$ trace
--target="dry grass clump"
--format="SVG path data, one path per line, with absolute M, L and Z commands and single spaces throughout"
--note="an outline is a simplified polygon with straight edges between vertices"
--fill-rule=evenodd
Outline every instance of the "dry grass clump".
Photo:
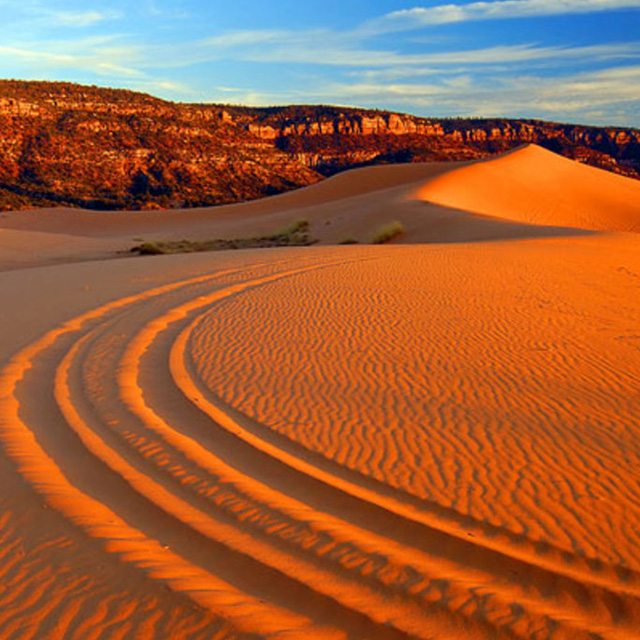
M 309 237 L 310 224 L 308 220 L 304 219 L 298 219 L 287 226 L 264 238 L 268 241 L 282 243 L 275 246 L 303 246 L 310 244 Z
M 222 250 L 295 246 L 308 246 L 318 241 L 309 237 L 310 223 L 306 220 L 298 220 L 271 235 L 251 238 L 229 239 L 190 240 L 185 239 L 176 241 L 147 241 L 132 247 L 131 252 L 143 255 L 157 255 L 200 252 Z
M 372 244 L 383 244 L 389 242 L 404 233 L 405 229 L 402 223 L 398 221 L 394 221 L 381 226 L 372 240 Z

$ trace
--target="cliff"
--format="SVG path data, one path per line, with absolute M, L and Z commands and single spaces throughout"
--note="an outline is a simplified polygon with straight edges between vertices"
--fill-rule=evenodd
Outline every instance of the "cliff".
M 395 113 L 320 106 L 292 106 L 259 109 L 227 108 L 233 119 L 262 140 L 271 141 L 278 148 L 294 155 L 302 162 L 324 174 L 328 174 L 359 164 L 378 162 L 401 162 L 462 159 L 484 157 L 526 143 L 535 143 L 567 157 L 631 177 L 640 178 L 640 131 L 635 129 L 580 126 L 533 120 L 481 119 L 433 119 Z
M 97 208 L 143 208 L 212 205 L 247 200 L 307 185 L 339 171 L 364 164 L 479 158 L 532 141 L 566 156 L 628 176 L 640 178 L 640 130 L 590 127 L 524 120 L 432 119 L 379 111 L 321 106 L 251 108 L 217 105 L 176 104 L 134 92 L 59 83 L 0 81 L 0 208 L 65 204 Z
M 261 197 L 317 182 L 321 176 L 289 155 L 232 123 L 220 108 L 177 105 L 136 93 L 65 84 L 1 82 L 0 90 L 0 204 L 8 207 L 61 203 L 96 208 L 144 208 L 213 205 Z

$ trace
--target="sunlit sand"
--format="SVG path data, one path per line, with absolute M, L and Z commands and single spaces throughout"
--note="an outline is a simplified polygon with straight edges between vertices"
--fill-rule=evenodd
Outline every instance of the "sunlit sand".
M 155 213 L 59 211 L 10 213 L 0 224 L 0 638 L 254 638 L 337 639 L 640 638 L 640 235 L 640 184 L 527 147 L 491 161 L 369 168 L 343 174 L 310 188 L 258 202 L 212 210 Z M 309 220 L 320 246 L 141 258 L 122 257 L 135 238 L 236 237 L 265 233 L 300 216 Z M 400 219 L 407 231 L 396 245 L 334 246 L 348 235 L 367 242 L 377 226 Z

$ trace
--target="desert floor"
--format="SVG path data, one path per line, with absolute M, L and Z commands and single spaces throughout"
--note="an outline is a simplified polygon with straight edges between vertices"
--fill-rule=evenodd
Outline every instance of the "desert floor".
M 401 639 L 640 639 L 640 183 L 573 163 L 531 145 L 485 162 L 375 167 L 342 174 L 313 187 L 266 200 L 209 210 L 101 213 L 64 209 L 0 214 L 0 639 Z M 139 239 L 243 237 L 271 232 L 299 217 L 309 220 L 318 246 L 140 257 L 126 253 Z M 380 224 L 400 219 L 407 233 L 390 245 L 335 246 L 348 235 L 366 244 Z

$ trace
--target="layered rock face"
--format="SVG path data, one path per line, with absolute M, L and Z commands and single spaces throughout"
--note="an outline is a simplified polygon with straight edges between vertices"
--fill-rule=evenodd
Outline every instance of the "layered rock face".
M 223 204 L 256 198 L 317 182 L 321 176 L 294 158 L 232 123 L 220 108 L 172 104 L 136 93 L 62 84 L 0 82 L 0 204 L 7 208 L 29 205 L 69 204 L 97 208 L 154 208 Z
M 99 208 L 149 208 L 212 205 L 243 201 L 310 184 L 339 171 L 365 164 L 479 158 L 533 141 L 566 156 L 636 178 L 640 177 L 640 130 L 586 127 L 536 121 L 432 119 L 368 110 L 318 106 L 263 108 L 176 104 L 138 93 L 61 83 L 0 81 L 0 208 L 63 204 Z
M 400 162 L 478 158 L 531 142 L 544 146 L 567 157 L 631 177 L 640 178 L 640 130 L 579 126 L 532 120 L 480 119 L 429 119 L 400 114 L 331 107 L 292 106 L 279 108 L 257 109 L 228 108 L 234 120 L 259 137 L 290 153 L 309 166 L 326 175 L 359 164 L 378 162 Z

